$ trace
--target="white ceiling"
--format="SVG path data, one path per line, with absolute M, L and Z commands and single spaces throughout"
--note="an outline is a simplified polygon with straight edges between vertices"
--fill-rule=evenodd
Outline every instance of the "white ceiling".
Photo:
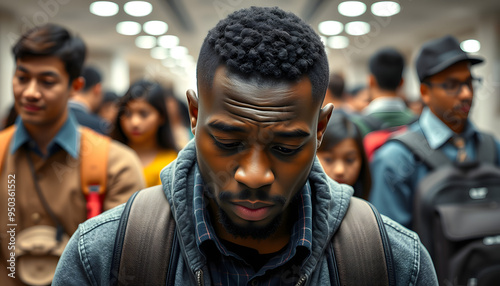
M 355 20 L 368 21 L 372 27 L 371 34 L 359 37 L 350 37 L 352 45 L 345 50 L 329 50 L 330 64 L 333 70 L 341 70 L 343 66 L 351 61 L 364 61 L 378 48 L 389 45 L 395 46 L 408 56 L 425 40 L 448 33 L 456 35 L 473 35 L 482 15 L 494 13 L 500 16 L 500 0 L 399 0 L 402 12 L 392 17 L 384 18 L 372 16 L 368 9 L 362 16 L 351 18 L 340 15 L 337 10 L 339 0 L 193 0 L 150 0 L 154 11 L 148 16 L 136 18 L 123 13 L 123 4 L 128 1 L 116 1 L 120 6 L 120 13 L 111 17 L 100 17 L 89 13 L 89 6 L 92 1 L 62 0 L 0 0 L 0 10 L 12 15 L 19 24 L 17 33 L 24 32 L 30 24 L 43 22 L 48 20 L 65 26 L 79 34 L 88 45 L 91 58 L 93 55 L 117 53 L 129 62 L 132 73 L 140 74 L 152 66 L 159 66 L 161 62 L 150 57 L 149 50 L 137 48 L 134 43 L 135 36 L 126 36 L 118 34 L 115 29 L 117 23 L 124 20 L 133 20 L 142 23 L 151 20 L 161 20 L 168 23 L 169 28 L 166 34 L 177 35 L 180 39 L 180 44 L 188 48 L 190 54 L 196 59 L 199 48 L 208 30 L 229 13 L 240 8 L 251 6 L 276 6 L 295 13 L 307 21 L 316 30 L 319 22 L 327 20 L 335 20 L 345 23 Z M 366 0 L 367 6 L 376 1 Z M 161 68 L 161 72 L 169 73 Z

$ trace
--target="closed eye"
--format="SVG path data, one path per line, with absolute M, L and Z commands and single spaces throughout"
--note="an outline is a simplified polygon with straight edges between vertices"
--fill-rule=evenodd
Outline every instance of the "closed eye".
M 233 151 L 241 146 L 242 146 L 242 143 L 240 141 L 228 142 L 222 142 L 218 140 L 213 136 L 212 137 L 212 138 L 216 146 L 223 150 L 229 151 Z
M 298 152 L 301 148 L 301 147 L 295 149 L 291 148 L 289 148 L 277 145 L 278 146 L 274 146 L 273 149 L 281 154 L 291 156 L 289 155 L 293 155 Z

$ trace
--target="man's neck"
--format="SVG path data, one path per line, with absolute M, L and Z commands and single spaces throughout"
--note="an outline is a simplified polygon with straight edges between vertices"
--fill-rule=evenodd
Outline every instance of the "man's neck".
M 371 92 L 372 100 L 380 98 L 397 98 L 398 96 L 396 92 L 394 91 L 381 90 L 381 89 L 374 88 Z
M 66 121 L 68 117 L 67 112 L 62 117 L 55 122 L 50 124 L 40 125 L 32 124 L 23 122 L 25 128 L 30 136 L 36 143 L 42 154 L 46 155 L 48 151 L 47 149 L 49 144 L 57 134 L 60 130 Z

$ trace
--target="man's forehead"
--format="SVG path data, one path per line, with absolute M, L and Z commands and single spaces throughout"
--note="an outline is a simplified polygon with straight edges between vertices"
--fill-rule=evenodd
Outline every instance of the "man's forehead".
M 468 61 L 463 61 L 455 64 L 432 76 L 430 77 L 437 79 L 445 79 L 452 78 L 456 76 L 461 76 L 463 75 L 468 76 L 472 73 L 470 73 L 470 69 L 471 65 Z
M 66 74 L 64 63 L 59 58 L 55 57 L 25 57 L 16 60 L 16 69 L 24 72 L 41 73 L 55 73 L 62 76 Z
M 302 116 L 306 113 L 315 111 L 315 106 L 312 96 L 311 84 L 307 76 L 296 82 L 272 79 L 264 79 L 260 77 L 244 77 L 228 73 L 223 68 L 219 68 L 214 77 L 214 81 L 211 88 L 207 88 L 200 94 L 202 105 L 199 107 L 208 112 L 226 112 L 236 117 L 266 124 L 267 123 L 281 122 L 294 119 Z

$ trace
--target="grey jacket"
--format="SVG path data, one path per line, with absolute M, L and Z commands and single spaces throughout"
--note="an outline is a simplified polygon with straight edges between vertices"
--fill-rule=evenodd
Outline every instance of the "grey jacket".
M 176 229 L 181 250 L 175 260 L 175 285 L 211 285 L 206 259 L 196 245 L 193 213 L 192 197 L 196 159 L 196 147 L 192 140 L 179 154 L 177 159 L 161 171 L 162 184 L 166 196 L 171 205 L 171 209 L 177 225 Z M 111 274 L 110 269 L 116 232 L 124 204 L 81 224 L 70 240 L 58 264 L 53 285 L 108 285 L 111 279 L 116 279 L 116 273 Z M 304 262 L 300 271 L 301 285 L 329 285 L 331 280 L 328 267 L 326 246 L 338 228 L 346 212 L 353 191 L 350 187 L 338 184 L 326 176 L 316 159 L 308 179 L 311 185 L 313 204 L 313 232 L 312 253 Z M 382 217 L 391 243 L 397 285 L 438 285 L 435 271 L 429 255 L 416 234 L 386 217 Z

